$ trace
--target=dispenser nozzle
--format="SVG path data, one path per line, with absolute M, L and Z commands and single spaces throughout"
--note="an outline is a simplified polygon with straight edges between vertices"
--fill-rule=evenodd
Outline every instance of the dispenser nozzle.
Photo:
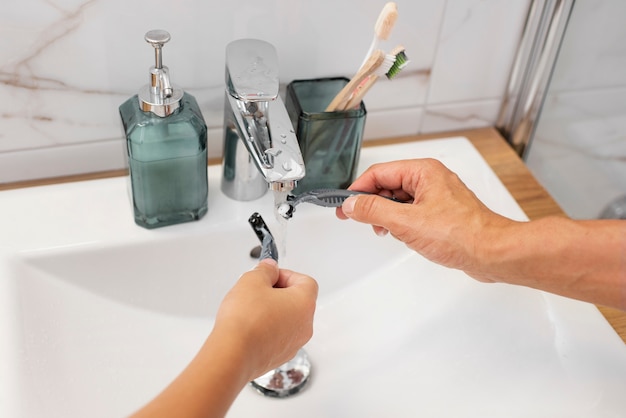
M 145 34 L 144 39 L 155 49 L 155 64 L 150 71 L 150 84 L 144 88 L 139 93 L 140 105 L 143 111 L 149 111 L 161 117 L 168 116 L 180 107 L 180 102 L 182 98 L 183 94 L 182 90 L 174 88 L 170 82 L 168 68 L 163 66 L 162 53 L 162 48 L 171 38 L 170 34 L 164 30 L 151 30 Z

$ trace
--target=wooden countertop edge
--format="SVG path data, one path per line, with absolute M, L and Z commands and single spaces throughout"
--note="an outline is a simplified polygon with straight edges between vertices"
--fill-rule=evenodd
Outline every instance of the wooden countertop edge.
M 561 208 L 535 178 L 515 152 L 494 128 L 479 128 L 481 129 L 466 130 L 433 134 L 409 136 L 367 141 L 364 146 L 375 146 L 406 142 L 428 140 L 456 136 L 466 137 L 477 149 L 524 211 L 530 220 L 536 219 L 547 216 L 567 216 Z M 20 188 L 79 181 L 99 179 L 122 176 L 127 174 L 127 170 L 113 170 L 110 171 L 19 182 L 13 183 L 0 184 L 0 191 Z M 615 309 L 599 306 L 598 308 L 613 328 L 626 344 L 626 313 Z M 208 164 L 215 164 L 220 163 L 220 159 L 211 159 Z

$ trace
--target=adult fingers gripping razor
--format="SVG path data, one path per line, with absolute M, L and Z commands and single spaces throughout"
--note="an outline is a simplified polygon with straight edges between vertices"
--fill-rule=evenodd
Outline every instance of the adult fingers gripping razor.
M 362 192 L 344 189 L 314 189 L 296 196 L 290 195 L 288 196 L 286 201 L 277 208 L 278 213 L 285 219 L 290 219 L 295 211 L 296 206 L 302 203 L 309 203 L 323 207 L 340 207 L 347 198 L 354 195 L 363 194 L 372 194 L 367 192 Z M 400 201 L 392 197 L 384 197 L 391 200 L 400 202 Z

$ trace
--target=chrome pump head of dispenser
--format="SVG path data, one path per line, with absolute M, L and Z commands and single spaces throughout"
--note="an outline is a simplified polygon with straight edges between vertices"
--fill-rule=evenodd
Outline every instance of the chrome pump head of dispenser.
M 150 68 L 150 84 L 141 88 L 138 94 L 141 110 L 145 112 L 151 112 L 160 117 L 166 117 L 170 115 L 180 107 L 183 96 L 183 90 L 174 86 L 170 82 L 169 71 L 167 67 L 162 65 L 162 48 L 171 38 L 169 33 L 164 30 L 151 30 L 145 34 L 145 40 L 152 45 L 155 51 L 155 65 Z

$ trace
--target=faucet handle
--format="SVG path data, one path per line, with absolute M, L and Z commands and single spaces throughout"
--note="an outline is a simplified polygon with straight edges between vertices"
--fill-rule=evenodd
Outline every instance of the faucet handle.
M 271 101 L 278 97 L 279 88 L 278 65 L 278 59 L 276 49 L 270 43 L 255 39 L 241 39 L 229 43 L 226 48 L 226 87 L 229 94 L 235 98 L 244 101 Z

